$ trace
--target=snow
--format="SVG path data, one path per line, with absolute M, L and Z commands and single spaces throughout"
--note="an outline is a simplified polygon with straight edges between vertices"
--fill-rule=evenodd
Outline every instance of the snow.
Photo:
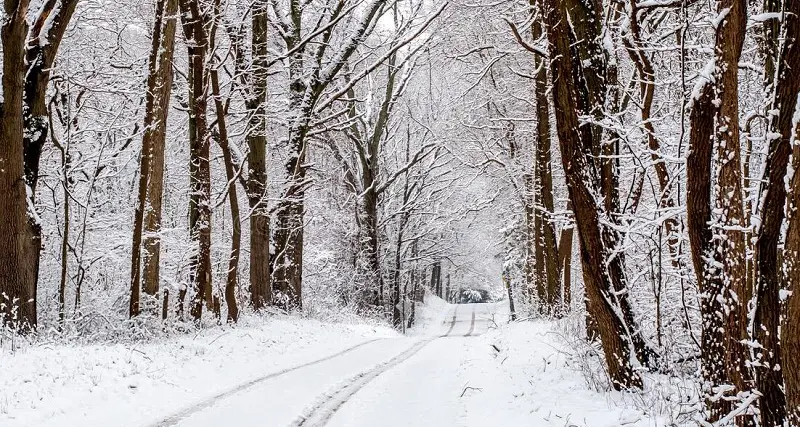
M 248 426 L 313 426 L 346 427 L 375 426 L 505 427 L 556 426 L 668 426 L 664 418 L 650 415 L 633 403 L 639 394 L 597 390 L 598 379 L 586 375 L 586 363 L 563 339 L 556 322 L 543 320 L 508 323 L 507 303 L 451 305 L 432 295 L 426 295 L 425 304 L 418 304 L 418 323 L 405 338 L 386 328 L 366 325 L 334 324 L 287 316 L 265 319 L 253 318 L 236 328 L 218 327 L 193 336 L 136 345 L 45 345 L 0 354 L 0 426 L 79 426 L 204 427 L 225 425 Z
M 756 14 L 749 17 L 750 21 L 759 23 L 774 19 L 777 20 L 781 20 L 781 12 L 767 12 L 765 13 Z
M 362 325 L 333 324 L 291 317 L 279 317 L 265 321 L 257 318 L 243 319 L 244 324 L 235 328 L 217 328 L 204 331 L 196 336 L 144 344 L 88 345 L 43 345 L 14 352 L 0 351 L 0 427 L 37 426 L 146 426 L 200 400 L 230 389 L 255 377 L 316 359 L 369 340 L 394 336 L 394 332 L 387 328 Z

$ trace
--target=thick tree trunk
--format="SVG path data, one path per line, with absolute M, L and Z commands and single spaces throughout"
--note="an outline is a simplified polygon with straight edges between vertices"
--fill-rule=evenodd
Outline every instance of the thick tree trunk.
M 298 309 L 302 307 L 302 286 L 304 227 L 305 166 L 303 165 L 305 157 L 305 127 L 301 130 L 295 130 L 296 134 L 291 140 L 293 151 L 286 165 L 289 178 L 288 188 L 276 213 L 277 217 L 277 228 L 275 232 L 275 240 L 276 252 L 274 270 L 274 289 L 281 293 L 282 300 L 281 304 L 287 309 Z
M 270 218 L 267 203 L 267 173 L 266 164 L 267 142 L 266 136 L 267 54 L 268 43 L 267 34 L 268 24 L 266 0 L 258 0 L 254 2 L 252 13 L 252 62 L 251 81 L 252 86 L 251 97 L 246 103 L 250 115 L 248 132 L 246 137 L 249 150 L 247 159 L 249 172 L 247 182 L 248 200 L 251 211 L 250 220 L 250 279 L 251 303 L 256 311 L 272 303 L 270 247 Z
M 373 180 L 374 175 L 372 171 L 367 172 L 365 169 L 363 180 L 366 189 L 363 198 L 363 207 L 364 217 L 362 223 L 364 229 L 363 246 L 362 254 L 366 257 L 369 291 L 376 290 L 383 287 L 383 283 L 380 265 L 379 252 L 378 219 L 378 199 L 375 189 L 375 184 Z
M 47 0 L 41 7 L 28 34 L 25 53 L 27 69 L 25 73 L 23 120 L 24 124 L 23 143 L 26 182 L 29 188 L 30 210 L 34 209 L 41 154 L 49 133 L 47 114 L 46 94 L 57 52 L 69 22 L 75 10 L 78 0 Z M 26 253 L 28 258 L 24 267 L 30 270 L 24 273 L 34 278 L 34 290 L 38 285 L 39 262 L 42 245 L 41 225 L 35 220 L 30 220 L 28 230 L 30 246 Z M 34 301 L 36 296 L 34 291 Z
M 192 318 L 196 321 L 201 320 L 203 301 L 211 302 L 211 217 L 210 194 L 210 143 L 207 124 L 207 74 L 205 69 L 206 53 L 208 45 L 204 22 L 197 0 L 180 0 L 181 19 L 185 36 L 188 41 L 190 99 L 189 107 L 190 121 L 190 185 L 191 191 L 189 207 L 189 226 L 191 239 L 197 246 L 197 252 L 192 257 L 190 265 L 190 279 L 195 291 L 192 301 L 191 312 Z
M 27 0 L 15 0 L 4 3 L 5 19 L 3 23 L 3 82 L 2 129 L 4 144 L 9 145 L 0 149 L 0 159 L 10 163 L 17 163 L 17 148 L 9 147 L 11 143 L 20 145 L 23 171 L 21 175 L 12 177 L 16 172 L 17 164 L 9 165 L 5 171 L 8 181 L 1 185 L 4 196 L 13 199 L 20 190 L 27 200 L 11 201 L 3 207 L 6 213 L 8 231 L 4 233 L 8 241 L 3 250 L 14 251 L 6 264 L 17 271 L 11 272 L 0 271 L 0 294 L 5 293 L 5 310 L 9 311 L 18 306 L 15 318 L 28 330 L 36 327 L 36 305 L 39 258 L 42 243 L 40 226 L 34 207 L 40 156 L 48 135 L 46 92 L 57 51 L 78 0 L 49 0 L 42 4 L 38 13 L 34 14 L 30 31 L 25 20 L 29 5 Z M 23 228 L 16 229 L 18 219 L 14 216 L 22 202 L 27 224 Z M 17 130 L 20 125 L 22 130 L 18 135 Z M 24 232 L 24 237 L 16 235 Z M 18 239 L 18 244 L 10 244 Z
M 747 287 L 745 256 L 745 229 L 747 223 L 743 215 L 738 123 L 738 62 L 743 42 L 746 19 L 746 8 L 743 0 L 726 0 L 718 4 L 722 19 L 717 28 L 716 47 L 717 60 L 713 82 L 707 82 L 694 100 L 691 116 L 690 153 L 687 159 L 687 213 L 692 256 L 700 288 L 703 329 L 701 356 L 709 421 L 716 421 L 731 411 L 731 399 L 719 397 L 726 391 L 719 387 L 731 387 L 740 399 L 750 390 L 747 365 L 747 350 L 741 342 L 748 340 L 746 305 L 752 295 L 752 290 Z M 712 182 L 712 162 L 717 162 L 715 168 L 718 174 Z M 718 197 L 712 204 L 711 195 L 712 184 Z M 736 422 L 747 424 L 752 420 L 741 416 Z
M 718 295 L 724 299 L 726 349 L 725 359 L 729 374 L 737 393 L 747 393 L 751 390 L 748 362 L 748 349 L 743 343 L 750 339 L 748 328 L 747 303 L 752 297 L 752 290 L 747 286 L 745 234 L 749 221 L 744 218 L 739 130 L 738 67 L 745 35 L 747 6 L 745 0 L 722 0 L 718 4 L 720 14 L 724 17 L 717 29 L 716 58 L 717 58 L 714 91 L 719 107 L 715 122 L 715 150 L 717 196 L 712 214 L 712 224 L 716 249 L 722 255 L 722 292 Z M 736 422 L 747 424 L 747 419 L 743 415 Z
M 160 281 L 160 240 L 166 130 L 173 75 L 172 64 L 176 26 L 177 0 L 162 0 L 157 3 L 147 83 L 146 108 L 141 156 L 138 201 L 135 213 L 131 274 L 131 289 L 129 315 L 134 316 L 139 314 L 140 306 L 140 275 L 142 275 L 144 291 L 150 297 L 146 303 L 152 313 L 157 313 L 158 302 L 157 297 Z M 140 271 L 142 244 L 144 247 L 143 272 Z
M 690 151 L 687 157 L 687 223 L 692 256 L 700 294 L 700 307 L 702 323 L 701 352 L 701 371 L 705 383 L 706 403 L 709 421 L 717 420 L 728 413 L 731 408 L 731 403 L 725 399 L 715 398 L 713 389 L 729 382 L 724 357 L 726 347 L 724 342 L 723 319 L 717 314 L 723 311 L 721 300 L 716 297 L 721 291 L 721 284 L 716 264 L 720 262 L 719 254 L 712 251 L 711 244 L 711 183 L 712 139 L 715 112 L 711 84 L 706 84 L 692 106 L 690 117 Z
M 274 290 L 281 293 L 282 305 L 287 309 L 298 309 L 302 307 L 302 288 L 304 229 L 304 203 L 306 184 L 306 137 L 309 127 L 313 105 L 305 98 L 309 88 L 304 75 L 304 61 L 302 49 L 289 56 L 289 108 L 293 115 L 290 120 L 288 141 L 289 149 L 289 156 L 285 164 L 287 181 L 283 196 L 276 212 L 277 220 L 275 235 Z M 297 43 L 301 42 L 302 11 L 298 2 L 290 2 L 290 15 L 292 22 L 292 33 L 286 37 L 288 51 L 294 49 Z
M 787 425 L 792 426 L 800 425 L 800 356 L 800 294 L 800 244 L 800 169 L 800 145 L 793 145 L 792 164 L 795 171 L 791 181 L 787 204 L 788 220 L 788 227 L 784 252 L 785 264 L 783 271 L 783 287 L 787 295 L 786 307 L 781 325 L 781 370 L 783 374 L 785 386 L 786 412 Z M 800 122 L 794 129 L 794 139 L 800 142 Z
M 626 296 L 617 294 L 616 289 L 625 288 L 623 270 L 618 257 L 612 257 L 608 250 L 616 245 L 616 238 L 613 231 L 602 225 L 599 215 L 601 211 L 593 194 L 599 187 L 599 180 L 587 158 L 579 132 L 578 109 L 572 75 L 573 69 L 566 6 L 557 0 L 543 0 L 545 19 L 547 25 L 555 112 L 563 165 L 567 180 L 570 198 L 573 203 L 580 241 L 586 290 L 592 316 L 598 325 L 609 375 L 615 388 L 620 389 L 642 386 L 642 380 L 631 363 L 636 357 L 630 328 L 635 326 L 625 324 L 626 320 L 616 314 L 620 312 L 619 299 Z
M 761 225 L 758 230 L 756 241 L 756 306 L 754 327 L 755 337 L 761 346 L 756 352 L 761 368 L 757 369 L 757 388 L 762 394 L 759 400 L 762 425 L 770 427 L 782 425 L 785 417 L 785 397 L 782 389 L 783 381 L 779 343 L 780 301 L 779 294 L 781 281 L 778 260 L 778 250 L 785 213 L 786 195 L 785 177 L 791 152 L 792 120 L 800 90 L 800 39 L 800 0 L 786 0 L 784 17 L 785 35 L 778 64 L 777 80 L 774 85 L 775 92 L 770 111 L 777 112 L 772 114 L 769 134 L 777 136 L 771 141 L 762 184 L 763 204 L 761 211 Z
M 2 78 L 3 102 L 0 106 L 0 318 L 0 323 L 28 331 L 36 327 L 36 278 L 31 263 L 35 259 L 29 254 L 35 249 L 31 241 L 28 206 L 29 202 L 25 177 L 25 168 L 23 148 L 23 109 L 25 66 L 25 49 L 28 26 L 26 22 L 28 0 L 18 0 L 4 2 L 5 17 L 2 23 L 3 73 Z

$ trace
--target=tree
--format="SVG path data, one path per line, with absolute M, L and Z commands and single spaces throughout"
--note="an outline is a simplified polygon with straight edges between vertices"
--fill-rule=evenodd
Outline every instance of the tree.
M 211 245 L 210 148 L 210 137 L 208 133 L 207 112 L 207 101 L 208 75 L 206 68 L 208 37 L 204 18 L 197 0 L 179 0 L 181 20 L 188 50 L 189 64 L 188 80 L 189 84 L 189 104 L 190 182 L 191 190 L 189 208 L 189 227 L 191 239 L 197 244 L 196 253 L 192 254 L 190 279 L 195 292 L 192 302 L 191 315 L 197 322 L 201 318 L 203 301 L 211 302 L 211 280 L 212 276 L 211 265 Z
M 585 283 L 591 316 L 597 323 L 610 377 L 615 389 L 641 387 L 642 381 L 630 362 L 637 356 L 628 328 L 634 326 L 625 324 L 625 319 L 619 316 L 618 295 L 613 291 L 624 286 L 624 274 L 618 257 L 610 257 L 609 249 L 614 247 L 616 238 L 613 231 L 601 223 L 600 210 L 592 192 L 600 188 L 597 173 L 587 159 L 587 153 L 583 150 L 586 142 L 579 132 L 578 111 L 573 75 L 574 66 L 570 48 L 570 39 L 566 5 L 552 0 L 544 0 L 542 4 L 546 26 L 551 64 L 551 81 L 557 129 L 570 198 L 573 205 L 581 248 Z
M 0 274 L 0 311 L 3 317 L 3 324 L 16 326 L 23 330 L 28 330 L 36 327 L 36 269 L 30 265 L 34 258 L 28 255 L 36 250 L 30 231 L 32 225 L 36 226 L 33 212 L 29 211 L 28 187 L 25 178 L 25 167 L 22 142 L 24 129 L 23 114 L 26 64 L 25 59 L 25 45 L 28 28 L 26 20 L 28 0 L 18 0 L 4 3 L 5 18 L 2 27 L 3 67 L 2 84 L 4 101 L 0 107 L 0 155 L 3 165 L 0 169 L 0 215 L 2 219 L 0 231 Z
M 762 424 L 768 426 L 781 426 L 784 422 L 786 402 L 782 388 L 783 381 L 782 370 L 778 368 L 783 366 L 779 344 L 780 305 L 780 266 L 778 260 L 780 237 L 785 218 L 786 190 L 785 179 L 791 151 L 792 127 L 800 84 L 800 47 L 798 43 L 800 36 L 800 0 L 787 0 L 783 7 L 783 40 L 780 46 L 780 56 L 777 62 L 777 73 L 774 78 L 774 93 L 769 107 L 771 121 L 768 135 L 772 135 L 762 183 L 763 204 L 760 210 L 761 224 L 757 231 L 755 254 L 756 276 L 756 297 L 754 327 L 755 337 L 761 347 L 756 352 L 756 357 L 763 369 L 756 369 L 758 391 L 763 395 L 759 400 Z
M 800 173 L 795 172 L 791 177 L 791 185 L 787 202 L 788 224 L 785 247 L 785 260 L 786 264 L 783 270 L 782 280 L 784 291 L 787 297 L 786 308 L 781 325 L 780 345 L 783 377 L 785 382 L 786 418 L 788 425 L 797 425 L 800 421 L 800 361 L 797 357 L 800 346 L 800 295 L 797 278 L 800 277 Z M 800 123 L 796 123 L 793 138 L 792 168 L 800 167 L 800 147 L 797 143 L 800 139 Z
M 270 237 L 270 216 L 267 204 L 267 119 L 266 115 L 268 62 L 267 61 L 268 39 L 268 16 L 266 0 L 257 0 L 252 7 L 251 63 L 249 77 L 249 91 L 245 103 L 250 115 L 249 127 L 246 139 L 248 148 L 247 163 L 248 168 L 247 183 L 247 192 L 250 211 L 250 275 L 251 303 L 256 311 L 272 303 L 273 292 L 271 282 Z
M 744 0 L 720 1 L 717 8 L 720 16 L 716 29 L 715 58 L 704 71 L 705 80 L 701 81 L 695 91 L 691 116 L 690 153 L 687 159 L 687 210 L 692 256 L 701 294 L 701 310 L 703 323 L 702 352 L 702 371 L 707 385 L 706 398 L 709 420 L 715 421 L 729 414 L 732 408 L 729 400 L 720 397 L 730 385 L 737 399 L 745 399 L 748 389 L 747 349 L 740 343 L 748 338 L 745 302 L 751 298 L 752 290 L 747 288 L 745 256 L 745 222 L 742 199 L 741 158 L 739 144 L 738 65 L 744 39 L 746 8 Z M 712 186 L 717 197 L 712 201 Z M 718 174 L 712 177 L 712 169 Z
M 135 212 L 133 240 L 131 259 L 131 289 L 129 314 L 132 318 L 140 313 L 140 302 L 141 276 L 143 275 L 144 291 L 150 298 L 148 304 L 153 312 L 157 312 L 155 304 L 160 284 L 160 241 L 165 153 L 166 137 L 166 128 L 173 77 L 173 60 L 176 26 L 177 0 L 157 0 L 152 45 L 149 60 L 146 101 L 146 111 L 144 121 L 145 130 L 143 134 L 137 207 Z M 142 245 L 144 246 L 144 273 L 141 267 Z
M 550 216 L 554 212 L 553 183 L 551 165 L 551 135 L 549 102 L 547 96 L 547 71 L 544 58 L 539 55 L 534 55 L 534 67 L 536 72 L 534 86 L 534 92 L 536 107 L 536 139 L 533 192 L 533 241 L 529 245 L 533 244 L 535 248 L 533 252 L 535 261 L 534 270 L 534 281 L 538 282 L 535 287 L 544 290 L 540 295 L 540 303 L 547 313 L 555 314 L 560 310 L 561 296 L 558 261 L 558 251 L 554 225 Z M 533 41 L 544 37 L 541 19 L 534 18 L 532 26 Z
M 22 187 L 9 176 L 4 192 L 14 200 L 21 190 L 28 200 L 25 204 L 27 226 L 20 228 L 19 218 L 15 217 L 20 209 L 21 200 L 9 201 L 9 213 L 8 234 L 16 236 L 24 231 L 28 237 L 8 237 L 21 240 L 14 245 L 7 245 L 5 250 L 15 252 L 8 255 L 8 268 L 22 271 L 0 274 L 3 283 L 0 287 L 0 293 L 5 294 L 7 314 L 16 309 L 15 320 L 27 325 L 26 329 L 35 327 L 37 323 L 36 303 L 41 245 L 41 228 L 34 206 L 39 170 L 40 156 L 48 135 L 46 91 L 57 52 L 78 0 L 47 0 L 33 17 L 30 30 L 24 16 L 27 12 L 29 1 L 13 1 L 4 6 L 9 20 L 4 26 L 4 54 L 3 93 L 4 101 L 3 116 L 6 121 L 6 157 L 10 163 L 16 162 L 16 150 L 11 144 L 22 144 L 25 180 Z M 18 113 L 24 130 L 18 136 L 16 120 L 11 117 Z M 15 165 L 11 165 L 8 174 L 15 175 Z M 21 97 L 22 106 L 17 110 L 17 96 Z M 22 88 L 18 87 L 17 78 L 23 78 Z M 18 58 L 21 49 L 22 58 Z

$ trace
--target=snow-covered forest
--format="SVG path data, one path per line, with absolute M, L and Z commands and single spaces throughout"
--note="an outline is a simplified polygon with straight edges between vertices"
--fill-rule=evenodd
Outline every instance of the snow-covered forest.
M 192 424 L 192 415 L 222 399 L 251 408 L 262 403 L 229 397 L 257 383 L 281 397 L 268 382 L 345 356 L 352 365 L 324 370 L 353 380 L 285 391 L 298 410 L 282 409 L 293 425 L 361 426 L 409 416 L 366 408 L 367 394 L 402 363 L 439 373 L 443 360 L 426 354 L 476 356 L 440 385 L 468 410 L 468 425 L 800 426 L 800 235 L 800 88 L 800 0 L 4 0 L 2 19 L 2 96 L 0 100 L 0 425 L 224 425 L 210 416 Z M 435 414 L 420 410 L 403 425 L 457 426 L 437 403 Z M 162 401 L 134 400 L 137 412 L 112 403 L 133 398 L 113 388 L 120 381 L 126 394 L 149 387 Z M 106 394 L 114 418 L 100 418 L 79 390 Z M 268 419 L 240 408 L 242 425 L 285 425 L 279 408 Z M 397 403 L 419 392 L 407 385 L 387 388 Z M 546 388 L 568 396 L 569 411 L 561 413 Z M 125 380 L 103 381 L 102 376 L 125 371 Z M 510 416 L 495 420 L 482 404 Z M 141 374 L 153 383 L 124 382 Z M 286 384 L 309 384 L 305 374 Z M 87 407 L 78 416 L 69 405 Z

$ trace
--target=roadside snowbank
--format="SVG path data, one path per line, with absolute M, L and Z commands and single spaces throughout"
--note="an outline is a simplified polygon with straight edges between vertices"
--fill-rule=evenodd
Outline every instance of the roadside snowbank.
M 590 389 L 580 367 L 565 342 L 556 332 L 556 323 L 551 321 L 529 321 L 504 324 L 500 326 L 475 339 L 475 343 L 462 371 L 463 383 L 462 400 L 468 427 L 500 426 L 507 427 L 540 426 L 561 426 L 613 427 L 624 426 L 644 427 L 671 425 L 662 419 L 645 413 L 632 403 L 635 393 L 599 392 Z
M 0 426 L 9 427 L 34 426 L 147 426 L 183 408 L 258 376 L 314 360 L 375 338 L 397 336 L 390 328 L 361 325 L 325 323 L 291 316 L 276 316 L 268 319 L 250 318 L 235 327 L 222 326 L 203 330 L 195 336 L 184 336 L 141 345 L 129 344 L 72 346 L 56 345 L 29 346 L 12 353 L 0 350 Z

